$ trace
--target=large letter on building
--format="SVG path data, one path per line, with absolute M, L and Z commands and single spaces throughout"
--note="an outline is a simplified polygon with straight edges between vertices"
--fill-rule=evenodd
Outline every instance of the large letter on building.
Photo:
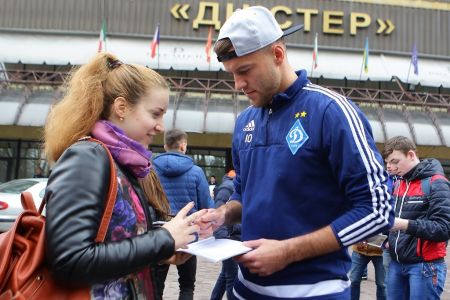
M 371 22 L 371 16 L 365 13 L 352 12 L 350 16 L 350 34 L 355 36 L 357 32 L 357 28 L 362 28 L 369 27 L 369 26 Z
M 341 25 L 338 27 L 342 27 L 344 13 L 341 11 L 331 11 L 325 10 L 323 14 L 324 14 L 323 19 L 323 31 L 324 33 L 341 35 L 345 32 L 342 28 L 331 28 L 332 25 Z
M 316 15 L 318 14 L 318 10 L 316 9 L 302 9 L 298 8 L 297 11 L 298 14 L 303 14 L 304 16 L 304 30 L 305 32 L 309 32 L 311 29 L 311 19 L 312 15 Z
M 221 23 L 219 19 L 219 3 L 209 2 L 200 2 L 199 5 L 198 15 L 197 16 L 193 22 L 193 27 L 194 29 L 198 29 L 200 24 L 203 25 L 211 26 L 211 25 L 215 27 L 215 30 L 219 30 L 221 26 Z M 209 8 L 211 11 L 211 19 L 207 20 L 205 17 L 206 12 Z

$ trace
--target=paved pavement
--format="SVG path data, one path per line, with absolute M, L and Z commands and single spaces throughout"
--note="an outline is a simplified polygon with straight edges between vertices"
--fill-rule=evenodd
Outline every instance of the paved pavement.
M 211 292 L 221 268 L 221 263 L 212 263 L 200 257 L 198 259 L 197 276 L 196 287 L 194 297 L 197 300 L 208 300 Z M 163 300 L 177 300 L 179 291 L 177 281 L 178 277 L 176 267 L 171 266 L 167 277 Z M 372 264 L 369 264 L 368 273 L 368 280 L 362 282 L 361 289 L 361 300 L 376 300 L 376 290 L 374 270 Z M 440 299 L 450 299 L 450 276 L 447 274 L 446 282 L 444 291 Z M 450 271 L 450 246 L 447 250 L 447 266 Z M 225 295 L 224 299 L 226 299 Z

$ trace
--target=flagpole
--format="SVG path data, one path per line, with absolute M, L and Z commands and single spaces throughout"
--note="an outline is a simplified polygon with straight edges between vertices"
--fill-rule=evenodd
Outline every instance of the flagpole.
M 151 48 L 150 55 L 151 59 L 153 60 L 156 55 L 157 57 L 157 65 L 155 69 L 158 69 L 159 71 L 160 65 L 160 23 L 157 23 L 156 27 L 151 44 Z
M 406 82 L 408 85 L 409 80 L 411 65 L 412 63 L 410 59 L 410 64 L 409 65 L 407 77 Z
M 414 42 L 412 52 L 409 66 L 408 71 L 406 82 L 407 84 L 409 83 L 409 79 L 411 67 L 412 64 L 414 68 L 414 74 L 418 75 L 418 56 L 417 51 L 416 42 Z
M 104 20 L 105 24 L 105 29 L 107 26 L 107 20 L 105 16 L 106 5 L 105 0 L 103 0 L 103 4 L 102 19 L 102 23 Z M 105 31 L 105 52 L 107 52 L 107 48 L 106 37 L 107 33 L 106 35 L 106 29 Z
M 363 59 L 360 72 L 359 80 L 361 80 L 362 76 L 362 72 L 364 65 L 364 56 Z
M 208 70 L 211 71 L 211 54 L 212 41 L 213 27 L 211 26 L 209 26 L 208 30 L 208 34 L 206 43 L 205 47 L 206 59 L 208 63 Z
M 160 36 L 161 36 L 160 32 L 161 28 L 160 27 L 160 23 L 158 23 L 158 36 L 157 53 L 157 68 L 159 71 L 160 67 Z
M 210 38 L 211 38 L 210 42 L 212 45 L 212 26 L 210 26 L 208 30 L 208 41 Z M 211 69 L 211 57 L 209 57 L 208 66 L 208 70 L 210 73 Z M 207 53 L 207 58 L 208 60 L 208 55 L 209 55 L 211 54 Z M 211 31 L 211 35 L 210 37 L 210 33 Z M 210 49 L 207 51 L 211 51 Z M 207 44 L 208 42 L 207 40 Z
M 313 58 L 312 62 L 310 78 L 311 77 L 313 76 L 314 69 L 317 68 L 318 54 L 318 33 L 316 32 L 314 40 L 313 51 Z
M 368 54 L 369 56 L 368 49 L 368 38 L 366 37 L 365 43 L 364 45 L 363 56 L 361 68 L 360 73 L 359 80 L 363 79 L 362 78 L 362 72 L 366 62 L 366 59 L 368 59 Z

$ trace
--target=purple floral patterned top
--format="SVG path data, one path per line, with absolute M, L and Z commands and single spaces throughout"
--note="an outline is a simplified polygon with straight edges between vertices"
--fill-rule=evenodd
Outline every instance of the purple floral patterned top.
M 116 200 L 105 241 L 117 241 L 142 234 L 147 231 L 147 222 L 144 210 L 137 194 L 133 186 L 124 174 L 116 166 L 118 177 L 118 191 Z M 91 299 L 130 299 L 135 292 L 136 299 L 154 299 L 154 292 L 150 266 L 141 270 L 137 273 L 103 283 L 91 286 Z

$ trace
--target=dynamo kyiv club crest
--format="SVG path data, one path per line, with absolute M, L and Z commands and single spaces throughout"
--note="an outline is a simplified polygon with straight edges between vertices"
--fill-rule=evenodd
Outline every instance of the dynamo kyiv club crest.
M 297 154 L 296 153 L 303 145 L 309 138 L 309 137 L 298 119 L 297 119 L 287 135 L 286 138 L 287 143 L 293 155 Z

